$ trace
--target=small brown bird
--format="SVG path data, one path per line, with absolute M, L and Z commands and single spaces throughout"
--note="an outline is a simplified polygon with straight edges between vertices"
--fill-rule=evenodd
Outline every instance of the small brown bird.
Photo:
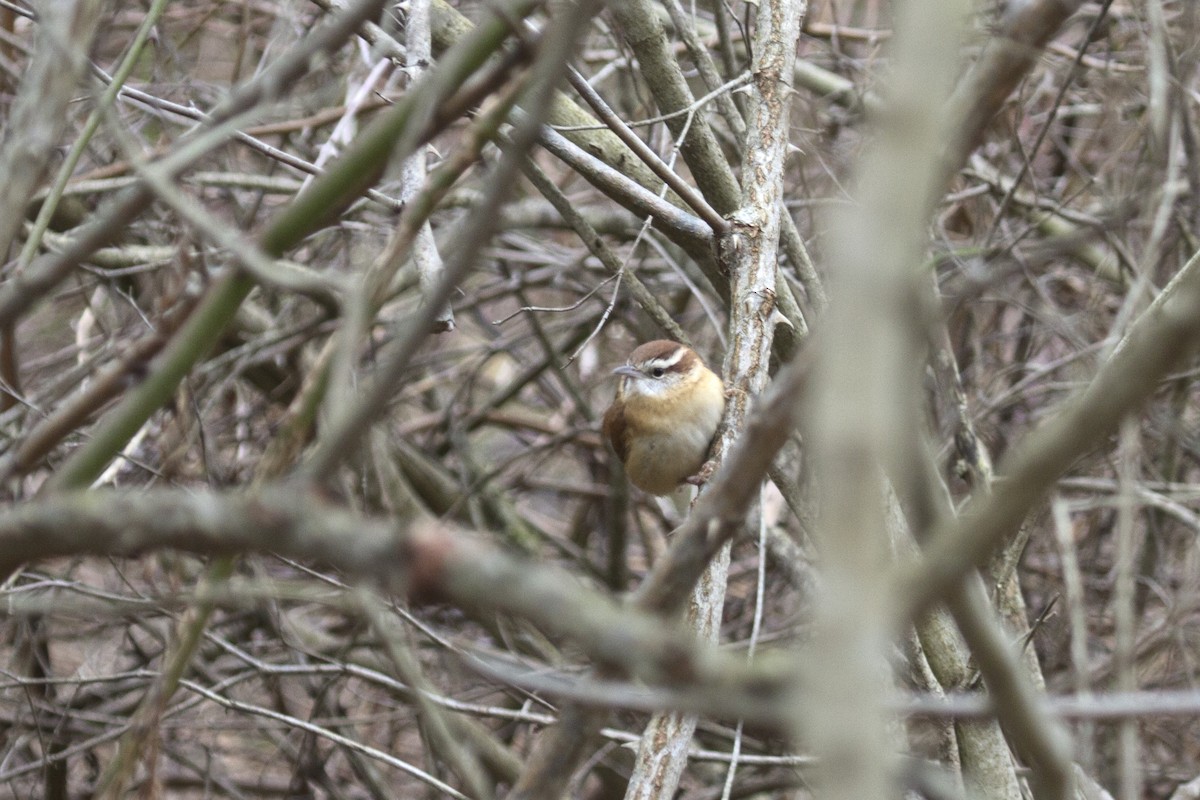
M 621 377 L 615 399 L 603 417 L 603 432 L 624 464 L 629 478 L 634 485 L 651 494 L 666 495 L 696 475 L 704 464 L 726 404 L 722 380 L 709 369 L 692 349 L 673 341 L 655 340 L 636 347 L 625 364 L 612 371 Z

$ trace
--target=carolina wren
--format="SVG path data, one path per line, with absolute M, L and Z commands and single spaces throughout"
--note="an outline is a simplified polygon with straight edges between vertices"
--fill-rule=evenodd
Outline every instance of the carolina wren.
M 626 469 L 630 481 L 639 488 L 654 495 L 666 495 L 698 473 L 704 465 L 725 406 L 724 386 L 720 378 L 709 369 L 692 349 L 673 341 L 655 340 L 641 345 L 632 352 L 625 364 L 612 371 L 621 377 L 615 399 L 604 415 L 603 430 Z

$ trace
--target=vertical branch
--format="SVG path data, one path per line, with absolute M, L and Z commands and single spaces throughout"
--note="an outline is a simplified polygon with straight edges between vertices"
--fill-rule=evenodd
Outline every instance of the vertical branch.
M 782 205 L 783 166 L 788 142 L 790 86 L 800 22 L 806 3 L 774 0 L 759 5 L 753 72 L 754 79 L 746 143 L 740 207 L 730 215 L 731 227 L 719 239 L 719 261 L 729 271 L 731 284 L 730 337 L 723 368 L 728 398 L 726 417 L 715 447 L 717 459 L 724 458 L 745 425 L 751 400 L 766 387 L 776 320 L 776 269 Z M 698 722 L 694 714 L 668 713 L 654 716 L 643 734 L 626 798 L 647 798 L 673 795 L 687 760 L 687 748 Z M 702 640 L 715 642 L 719 635 L 730 556 L 730 543 L 726 543 L 711 561 L 693 591 L 689 622 Z
M 901 477 L 923 456 L 909 432 L 923 423 L 918 399 L 923 336 L 920 260 L 927 221 L 943 185 L 939 167 L 949 132 L 942 109 L 956 73 L 958 48 L 970 3 L 913 2 L 898 8 L 891 74 L 872 143 L 858 164 L 854 206 L 837 219 L 830 256 L 831 296 L 817 367 L 809 444 L 813 451 L 820 520 L 816 530 L 825 558 L 825 580 L 814 635 L 813 703 L 793 712 L 795 725 L 822 764 L 816 777 L 826 799 L 871 800 L 893 796 L 894 752 L 885 705 L 888 689 L 886 649 L 896 632 L 890 627 L 892 597 L 877 589 L 885 584 L 889 561 L 884 468 Z M 908 487 L 896 487 L 902 497 Z
M 1138 421 L 1128 418 L 1120 427 L 1118 450 L 1118 478 L 1119 482 L 1115 590 L 1113 600 L 1113 616 L 1115 620 L 1115 644 L 1114 661 L 1117 690 L 1127 692 L 1136 690 L 1135 653 L 1136 622 L 1134 601 L 1135 585 L 1135 522 L 1137 515 L 1138 467 L 1140 454 Z M 1118 752 L 1119 797 L 1123 800 L 1132 800 L 1140 795 L 1141 773 L 1138 761 L 1138 721 L 1127 718 L 1120 723 L 1118 734 Z
M 416 81 L 430 63 L 432 58 L 430 0 L 413 0 L 409 3 L 405 37 L 406 47 L 405 69 L 410 82 Z M 412 253 L 422 294 L 427 297 L 435 290 L 443 270 L 443 264 L 429 221 L 425 220 L 420 226 L 415 239 Z M 416 196 L 424 183 L 426 170 L 426 149 L 420 146 L 402 165 L 400 199 L 405 204 Z M 435 331 L 452 331 L 455 326 L 453 312 L 447 303 L 438 310 L 434 323 Z
M 664 29 L 648 0 L 618 0 L 609 7 L 621 27 L 624 38 L 637 57 L 640 68 L 660 110 L 669 114 L 694 107 L 695 99 L 674 53 L 668 45 Z M 744 204 L 744 196 L 707 118 L 701 115 L 674 115 L 665 120 L 674 138 L 680 142 L 680 152 L 704 198 L 720 213 L 729 213 Z M 806 324 L 801 315 L 799 306 L 787 282 L 779 282 L 776 288 L 779 312 L 792 323 L 779 331 L 778 339 L 780 360 L 789 360 L 797 349 Z M 815 306 L 822 307 L 824 294 L 790 215 L 783 223 L 785 251 L 796 266 Z M 707 275 L 719 291 L 725 282 L 726 274 Z M 757 179 L 752 168 L 743 175 L 742 181 Z M 793 76 L 790 68 L 785 78 L 790 87 Z M 796 63 L 793 52 L 788 57 L 791 64 Z

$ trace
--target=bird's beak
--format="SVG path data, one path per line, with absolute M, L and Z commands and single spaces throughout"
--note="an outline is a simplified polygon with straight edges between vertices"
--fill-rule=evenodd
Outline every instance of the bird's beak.
M 639 378 L 643 375 L 634 367 L 626 364 L 613 369 L 612 374 L 633 378 Z

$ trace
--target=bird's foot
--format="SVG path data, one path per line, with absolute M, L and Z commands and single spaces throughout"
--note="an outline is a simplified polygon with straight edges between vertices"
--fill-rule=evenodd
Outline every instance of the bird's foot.
M 705 462 L 697 473 L 685 479 L 685 482 L 698 487 L 704 485 L 712 477 L 716 470 L 717 465 L 715 461 L 710 459 Z

